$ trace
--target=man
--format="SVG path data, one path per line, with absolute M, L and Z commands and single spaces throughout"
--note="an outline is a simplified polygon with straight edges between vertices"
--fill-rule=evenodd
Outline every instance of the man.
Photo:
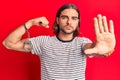
M 59 9 L 56 15 L 56 19 L 53 28 L 56 35 L 56 36 L 49 37 L 51 36 L 40 36 L 28 39 L 21 39 L 23 35 L 26 31 L 28 29 L 33 25 L 42 26 L 46 28 L 50 27 L 47 25 L 49 24 L 48 20 L 44 17 L 43 17 L 32 19 L 28 21 L 23 25 L 22 25 L 15 30 L 11 33 L 8 36 L 3 42 L 3 44 L 6 48 L 19 51 L 23 51 L 27 52 L 31 51 L 34 54 L 38 54 L 36 55 L 40 56 L 41 62 L 41 76 L 42 80 L 85 80 L 85 75 L 86 59 L 86 55 L 90 55 L 105 56 L 111 55 L 114 49 L 116 41 L 115 40 L 114 30 L 113 25 L 113 21 L 111 20 L 109 21 L 109 25 L 110 29 L 109 30 L 106 18 L 106 17 L 99 14 L 98 16 L 94 18 L 94 26 L 96 37 L 96 41 L 92 43 L 88 38 L 82 37 L 76 37 L 79 33 L 80 18 L 80 14 L 78 9 L 75 5 L 71 4 L 65 4 Z

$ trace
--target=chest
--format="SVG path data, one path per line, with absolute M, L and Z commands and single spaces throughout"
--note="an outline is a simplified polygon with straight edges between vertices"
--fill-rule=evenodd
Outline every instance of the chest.
M 70 59 L 68 60 L 73 59 L 80 59 L 85 56 L 84 55 L 82 52 L 82 48 L 81 45 L 83 44 L 74 43 L 70 42 L 72 43 L 63 43 L 53 42 L 55 43 L 51 43 L 45 44 L 42 48 L 42 53 L 41 57 L 44 57 L 44 59 L 47 58 L 47 59 L 50 58 L 56 60 L 67 60 Z

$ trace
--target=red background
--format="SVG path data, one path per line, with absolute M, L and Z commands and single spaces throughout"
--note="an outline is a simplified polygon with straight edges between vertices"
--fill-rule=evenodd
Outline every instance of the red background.
M 115 20 L 114 21 L 115 29 L 115 33 L 117 42 L 115 50 L 113 54 L 109 57 L 101 58 L 95 57 L 91 59 L 87 58 L 86 78 L 86 80 L 120 80 L 120 63 L 119 44 L 120 46 L 119 39 L 120 41 L 119 34 L 119 28 L 120 18 L 119 16 L 120 12 L 119 7 L 120 9 L 120 0 L 53 0 L 55 1 L 49 0 L 4 0 L 0 1 L 0 80 L 39 80 L 40 78 L 40 71 L 39 73 L 40 68 L 40 64 L 39 57 L 35 55 L 33 55 L 29 53 L 20 52 L 9 50 L 3 47 L 2 42 L 7 35 L 16 28 L 20 25 L 21 25 L 28 20 L 36 17 L 45 16 L 47 17 L 50 23 L 50 29 L 46 29 L 38 27 L 35 26 L 30 29 L 31 35 L 31 37 L 41 35 L 53 35 L 52 30 L 52 25 L 54 21 L 56 12 L 57 10 L 62 4 L 67 3 L 72 3 L 76 4 L 79 8 L 81 12 L 81 29 L 80 27 L 81 36 L 85 36 L 89 38 L 94 42 L 95 38 L 93 26 L 93 17 L 100 13 L 107 16 L 109 21 L 109 19 Z M 27 35 L 23 36 L 26 37 L 26 36 Z

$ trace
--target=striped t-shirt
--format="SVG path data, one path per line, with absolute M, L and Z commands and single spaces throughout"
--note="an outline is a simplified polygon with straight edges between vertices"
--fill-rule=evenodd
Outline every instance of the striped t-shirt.
M 86 55 L 82 53 L 84 52 L 82 50 L 84 45 L 89 42 L 89 43 L 91 42 L 88 38 L 80 37 L 75 37 L 73 40 L 69 41 L 61 41 L 55 36 L 49 37 L 51 36 L 40 36 L 38 37 L 32 38 L 30 39 L 31 43 L 31 50 L 32 54 L 36 54 L 40 56 L 41 64 L 41 80 L 85 80 L 85 76 L 86 60 Z

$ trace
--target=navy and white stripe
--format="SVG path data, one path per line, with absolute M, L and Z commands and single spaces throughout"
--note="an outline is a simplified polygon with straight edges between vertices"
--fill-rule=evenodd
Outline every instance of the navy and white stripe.
M 82 51 L 83 45 L 89 42 L 91 42 L 88 38 L 80 37 L 76 37 L 71 41 L 67 42 L 63 42 L 59 40 L 58 40 L 56 36 L 51 37 L 49 36 L 40 36 L 38 37 L 32 38 L 30 39 L 31 43 L 31 48 L 32 46 L 31 51 L 34 55 L 35 54 L 39 55 L 41 60 L 41 76 L 42 80 L 85 80 L 85 75 L 86 61 L 86 57 L 83 53 Z

